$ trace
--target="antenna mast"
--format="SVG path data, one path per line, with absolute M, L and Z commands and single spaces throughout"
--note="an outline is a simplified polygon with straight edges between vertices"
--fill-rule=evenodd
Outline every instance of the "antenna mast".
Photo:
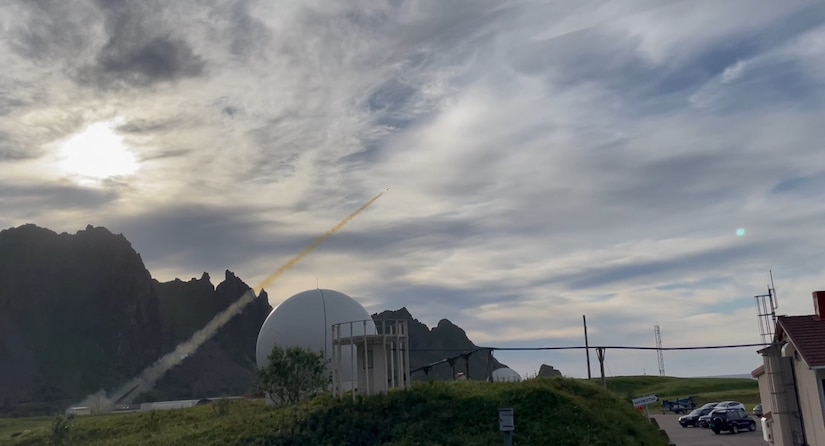
M 663 355 L 662 346 L 660 326 L 655 324 L 654 329 L 656 344 L 658 360 L 659 376 L 665 376 L 665 372 Z
M 761 338 L 763 344 L 768 344 L 773 342 L 776 320 L 776 311 L 778 307 L 778 300 L 772 275 L 772 270 L 769 270 L 770 282 L 767 294 L 758 295 L 754 296 L 756 306 L 759 331 Z

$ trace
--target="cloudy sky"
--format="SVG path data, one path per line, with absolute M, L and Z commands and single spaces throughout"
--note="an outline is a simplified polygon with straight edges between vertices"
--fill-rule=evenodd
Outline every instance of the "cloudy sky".
M 445 317 L 463 327 L 477 344 L 500 346 L 582 345 L 581 315 L 588 315 L 591 345 L 654 345 L 653 325 L 660 324 L 665 347 L 759 342 L 753 295 L 764 293 L 773 269 L 783 314 L 811 314 L 811 291 L 825 288 L 823 226 L 825 219 L 825 6 L 816 2 L 787 0 L 602 1 L 479 0 L 227 1 L 10 0 L 0 6 L 0 229 L 31 223 L 72 234 L 90 224 L 126 235 L 158 280 L 187 279 L 208 271 L 217 282 L 229 268 L 253 286 L 376 193 L 392 188 L 369 209 L 269 289 L 274 304 L 317 283 L 357 297 L 371 312 L 405 307 L 428 326 Z M 733 351 L 664 353 L 667 373 L 679 376 L 747 373 L 761 363 L 753 348 Z M 548 362 L 572 377 L 587 375 L 583 352 L 564 353 L 501 353 L 496 356 L 524 374 Z M 656 352 L 611 351 L 606 356 L 609 375 L 657 373 Z

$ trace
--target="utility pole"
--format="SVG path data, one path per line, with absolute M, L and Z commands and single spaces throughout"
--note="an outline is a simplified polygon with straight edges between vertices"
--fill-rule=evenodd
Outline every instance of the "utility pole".
M 601 381 L 602 381 L 603 388 L 607 389 L 605 373 L 604 374 L 605 347 L 596 347 L 597 356 L 600 364 Z
M 657 352 L 659 372 L 659 376 L 665 376 L 665 372 L 663 354 L 661 337 L 660 326 L 655 324 L 654 330 Z
M 487 360 L 487 381 L 489 382 L 493 382 L 493 349 L 488 349 Z
M 589 353 L 589 347 L 587 330 L 586 315 L 582 315 L 582 319 L 583 317 L 584 336 L 586 351 L 587 368 L 587 372 L 588 380 L 592 379 L 591 370 L 591 365 Z

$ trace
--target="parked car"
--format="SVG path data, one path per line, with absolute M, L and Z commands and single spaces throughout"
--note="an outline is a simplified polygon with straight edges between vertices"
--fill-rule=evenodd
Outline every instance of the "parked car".
M 744 409 L 734 408 L 736 409 L 714 409 L 711 413 L 710 429 L 716 434 L 719 434 L 723 431 L 728 431 L 732 434 L 736 434 L 743 430 L 756 431 L 756 422 L 748 415 Z
M 724 401 L 717 404 L 715 408 L 722 409 L 732 409 L 736 408 L 741 409 L 746 412 L 746 409 L 743 403 L 735 401 Z
M 680 425 L 683 427 L 694 426 L 692 427 L 697 427 L 698 421 L 701 416 L 710 413 L 713 409 L 713 407 L 704 407 L 695 409 L 686 415 L 680 416 L 678 420 Z
M 714 406 L 709 413 L 701 416 L 699 418 L 697 421 L 697 424 L 699 427 L 708 428 L 710 427 L 710 421 L 713 414 L 718 410 L 719 411 L 723 411 L 728 409 L 716 409 Z
M 762 417 L 763 415 L 763 408 L 761 403 L 759 404 L 757 404 L 753 409 L 753 415 L 757 417 Z

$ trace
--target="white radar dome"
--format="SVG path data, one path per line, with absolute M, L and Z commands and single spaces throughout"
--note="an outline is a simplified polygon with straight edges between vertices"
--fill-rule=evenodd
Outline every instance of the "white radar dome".
M 275 345 L 285 348 L 297 346 L 317 352 L 323 352 L 326 358 L 331 360 L 333 354 L 331 325 L 339 323 L 366 320 L 366 334 L 376 334 L 376 329 L 368 311 L 354 299 L 340 292 L 326 289 L 314 289 L 301 292 L 289 298 L 276 307 L 268 316 L 261 327 L 256 344 L 256 361 L 259 369 L 265 368 L 268 363 L 268 357 Z M 351 346 L 342 346 L 341 379 L 344 383 L 352 383 Z M 365 324 L 352 324 L 352 334 L 360 335 L 365 333 Z M 349 326 L 342 326 L 341 335 L 350 336 Z
M 505 367 L 494 370 L 492 376 L 494 382 L 516 382 L 521 381 L 520 375 L 515 371 L 509 368 Z

